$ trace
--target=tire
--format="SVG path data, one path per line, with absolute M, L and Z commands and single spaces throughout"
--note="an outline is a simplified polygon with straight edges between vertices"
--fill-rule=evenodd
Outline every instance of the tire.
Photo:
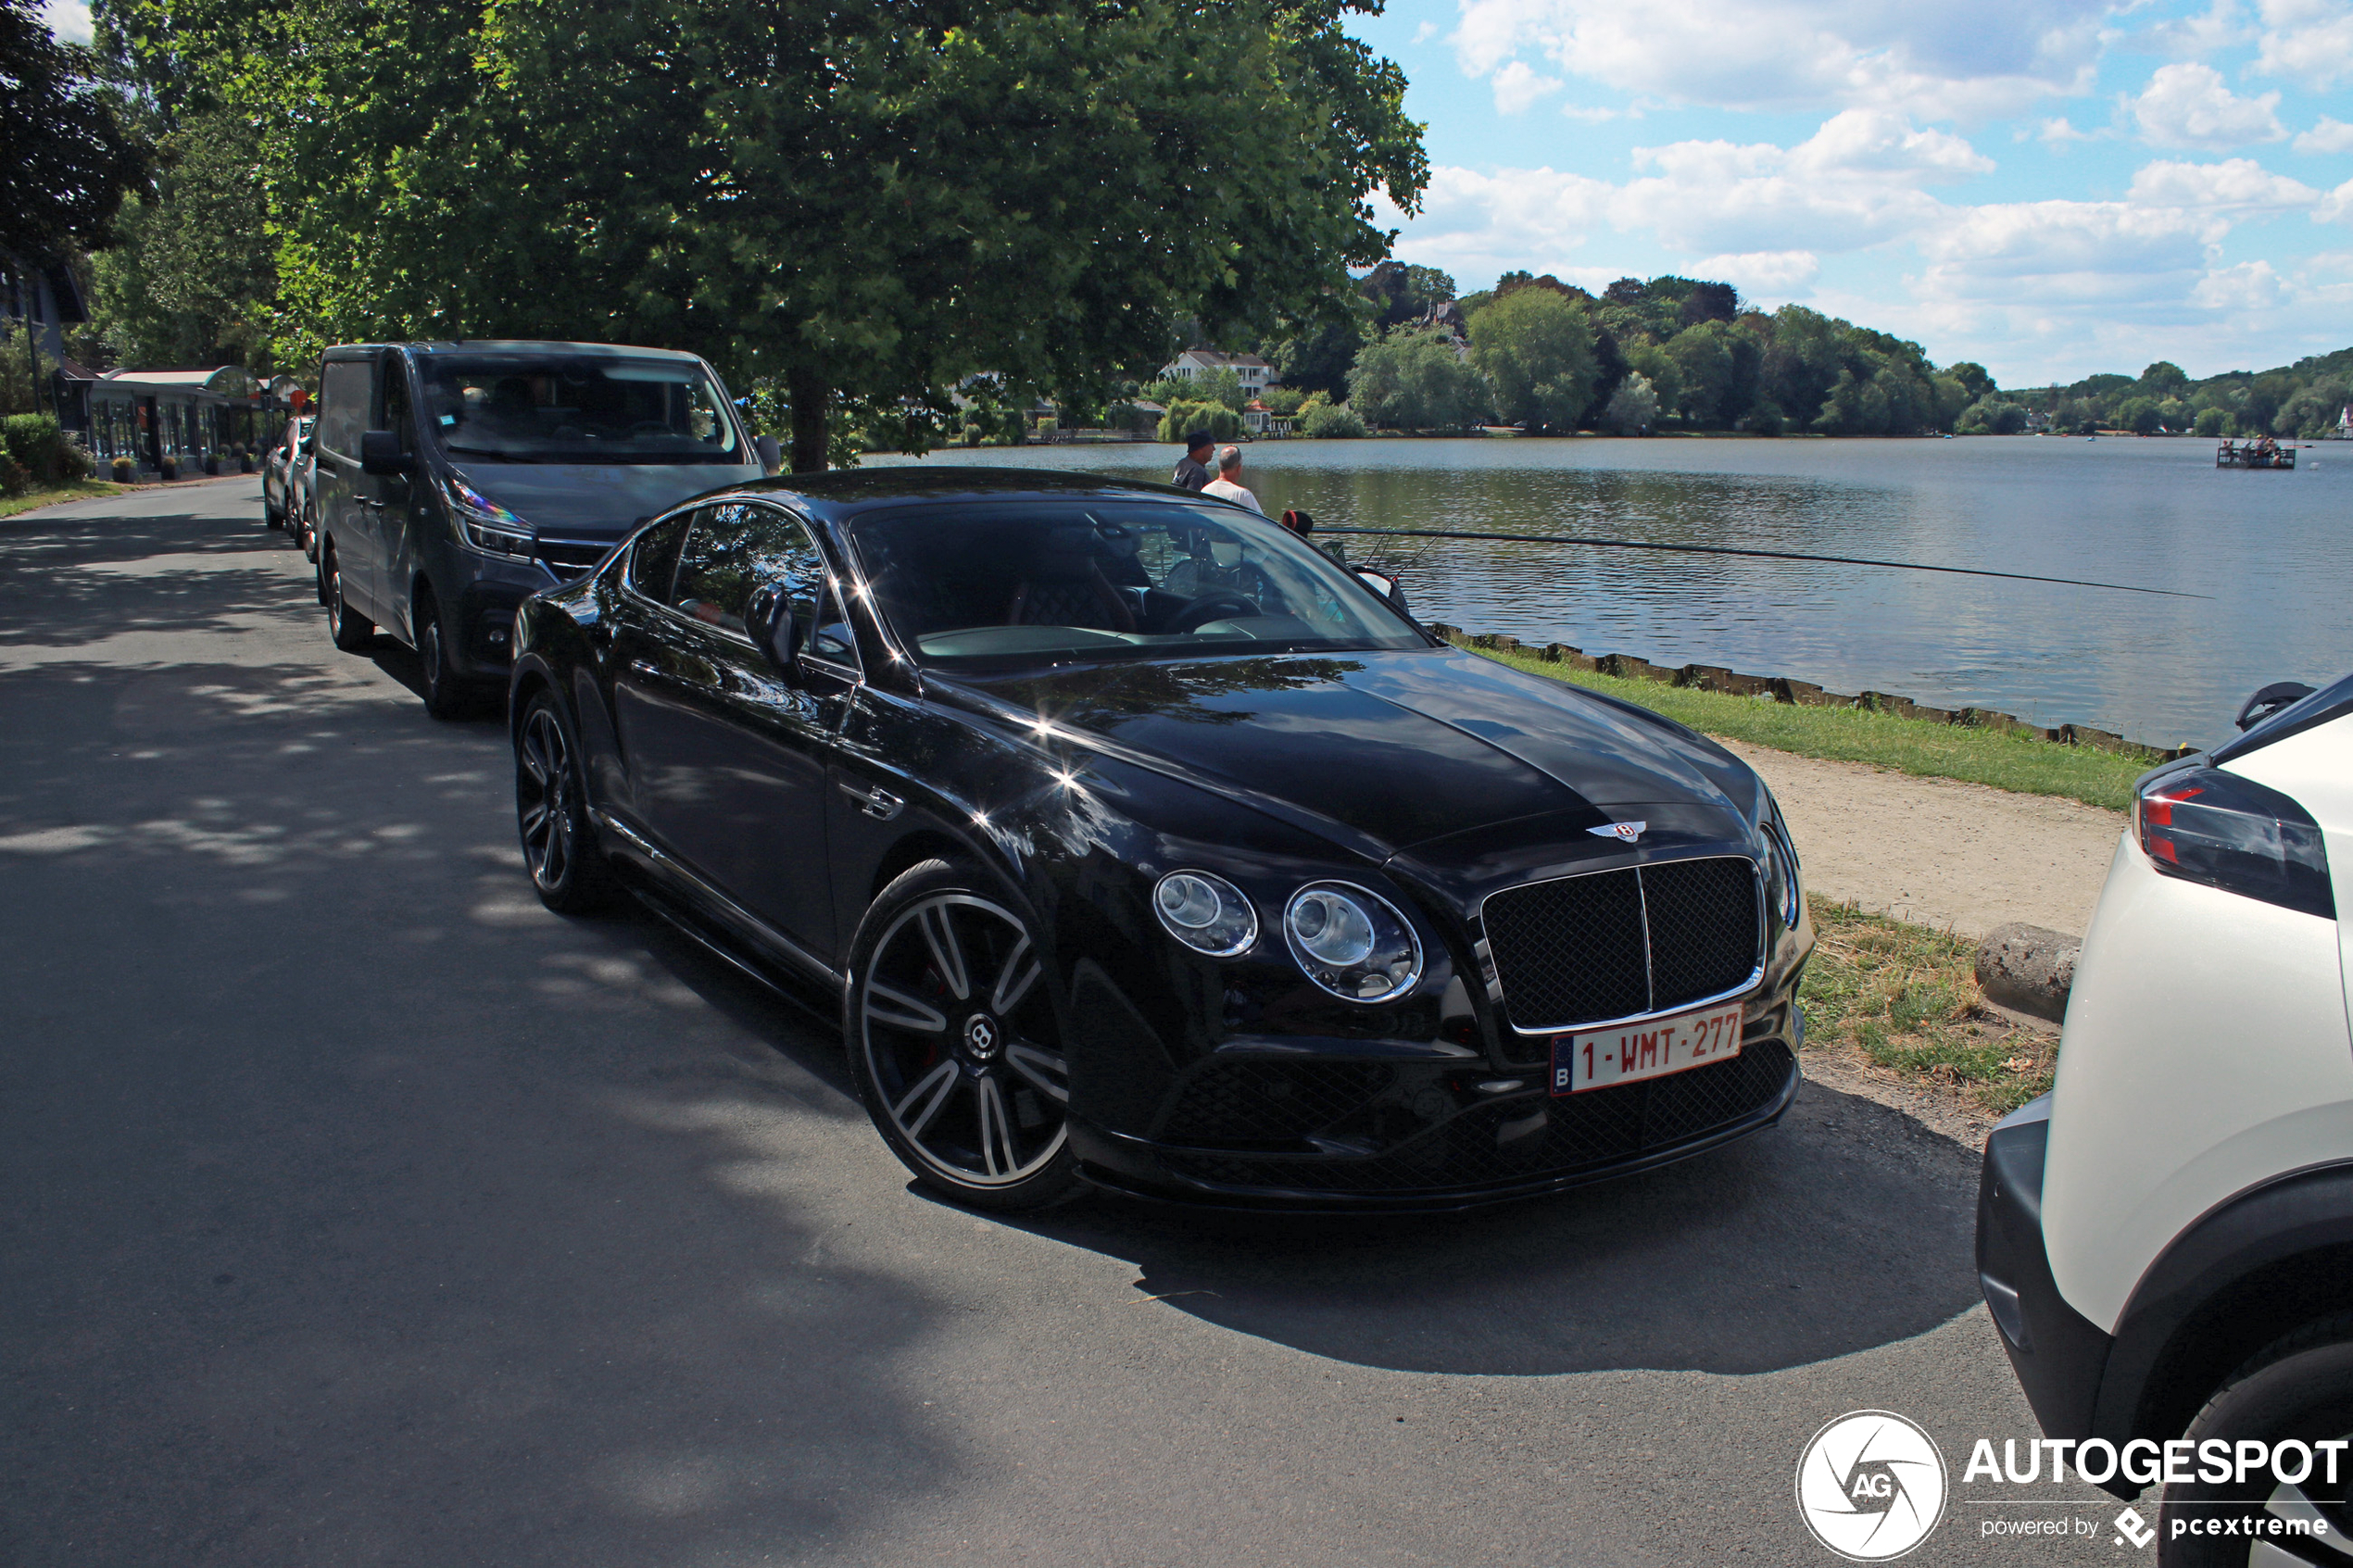
M 1054 1000 L 1033 943 L 1031 918 L 971 864 L 933 859 L 902 872 L 869 907 L 852 944 L 844 1026 L 854 1076 L 876 1130 L 920 1183 L 963 1204 L 1000 1211 L 1031 1210 L 1066 1200 L 1081 1187 L 1066 1134 L 1067 1076 Z
M 338 650 L 354 653 L 364 651 L 370 646 L 375 633 L 374 623 L 352 610 L 343 597 L 338 562 L 332 546 L 322 547 L 319 569 L 320 596 L 326 611 L 331 638 Z
M 420 658 L 423 705 L 430 717 L 446 721 L 460 717 L 471 709 L 476 693 L 473 685 L 451 667 L 444 627 L 436 600 L 429 589 L 422 589 L 415 600 L 412 621 Z
M 2353 1559 L 2345 1543 L 2352 1533 L 2353 1451 L 2340 1449 L 2334 1485 L 2319 1460 L 2303 1486 L 2278 1484 L 2267 1470 L 2219 1483 L 2196 1480 L 2166 1486 L 2159 1519 L 2162 1568 L 2277 1568 L 2306 1562 L 2345 1564 Z M 2310 1442 L 2353 1437 L 2353 1316 L 2341 1316 L 2313 1324 L 2273 1344 L 2244 1364 L 2208 1401 L 2183 1436 L 2193 1442 L 2253 1440 L 2271 1445 L 2286 1438 Z M 2309 1517 L 2315 1509 L 2328 1524 L 2326 1540 L 2287 1536 L 2174 1535 L 2175 1521 L 2246 1521 L 2249 1524 L 2285 1514 Z
M 527 869 L 541 901 L 560 915 L 585 915 L 610 905 L 618 886 L 598 846 L 587 810 L 584 773 L 574 731 L 556 694 L 543 688 L 532 697 L 515 732 L 518 827 Z
M 315 563 L 318 559 L 319 541 L 315 516 L 307 506 L 297 516 L 296 525 L 296 534 L 308 559 Z

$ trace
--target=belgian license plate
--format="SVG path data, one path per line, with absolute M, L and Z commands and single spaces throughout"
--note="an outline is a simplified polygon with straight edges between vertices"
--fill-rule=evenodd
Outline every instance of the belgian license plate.
M 1555 1035 L 1552 1050 L 1552 1094 L 1562 1095 L 1674 1073 L 1739 1055 L 1743 1007 L 1736 1002 L 1673 1018 L 1592 1032 Z

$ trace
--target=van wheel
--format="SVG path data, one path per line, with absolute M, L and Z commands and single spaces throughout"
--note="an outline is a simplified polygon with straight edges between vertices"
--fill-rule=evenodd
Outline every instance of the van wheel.
M 373 622 L 353 611 L 344 598 L 337 558 L 332 545 L 322 546 L 320 562 L 321 597 L 326 608 L 331 639 L 339 650 L 355 653 L 367 650 L 376 631 Z
M 451 666 L 438 604 L 429 589 L 421 589 L 414 604 L 413 622 L 422 669 L 423 704 L 430 717 L 447 721 L 461 715 L 470 705 L 472 688 Z
M 296 524 L 299 540 L 308 559 L 315 563 L 319 554 L 319 540 L 315 514 L 306 506 L 297 516 Z
M 977 866 L 937 859 L 914 866 L 892 882 L 870 907 L 852 943 L 845 1022 L 853 1075 L 878 1133 L 924 1185 L 970 1206 L 1010 1212 L 1039 1209 L 1073 1197 L 1082 1188 L 1067 1137 L 1068 1073 L 1051 987 L 1028 920 Z
M 2309 1472 L 2301 1482 L 2284 1482 L 2265 1468 L 2219 1482 L 2195 1480 L 2165 1488 L 2160 1522 L 2162 1568 L 2270 1568 L 2276 1564 L 2347 1562 L 2340 1543 L 2352 1535 L 2353 1452 L 2339 1448 L 2333 1465 L 2315 1451 Z M 2260 1443 L 2268 1449 L 2291 1439 L 2305 1446 L 2353 1437 L 2353 1316 L 2340 1316 L 2310 1325 L 2259 1352 L 2230 1377 L 2183 1435 L 2193 1443 L 2221 1439 L 2235 1455 L 2238 1442 Z M 2326 1535 L 2271 1533 L 2300 1520 L 2324 1524 Z

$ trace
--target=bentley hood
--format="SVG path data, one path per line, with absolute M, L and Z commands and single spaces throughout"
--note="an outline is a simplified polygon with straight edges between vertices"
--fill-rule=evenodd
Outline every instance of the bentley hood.
M 975 683 L 991 696 L 1202 784 L 1346 827 L 1391 852 L 1460 835 L 1470 857 L 1496 824 L 1553 815 L 1555 837 L 1635 819 L 1655 819 L 1680 839 L 1745 839 L 1758 807 L 1758 784 L 1749 768 L 1708 741 L 1671 722 L 1567 684 L 1519 672 L 1457 650 L 1415 650 L 1231 658 L 1193 662 L 1114 665 Z

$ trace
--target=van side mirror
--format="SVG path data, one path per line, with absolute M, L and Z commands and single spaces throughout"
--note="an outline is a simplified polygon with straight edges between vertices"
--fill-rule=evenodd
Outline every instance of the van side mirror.
M 401 447 L 398 434 L 390 431 L 368 431 L 362 433 L 360 456 L 362 471 L 371 475 L 393 476 L 408 473 L 410 467 L 410 458 Z
M 778 474 L 782 466 L 782 447 L 778 438 L 772 434 L 762 434 L 754 439 L 753 445 L 755 455 L 765 474 L 772 476 Z
M 793 613 L 791 585 L 782 580 L 766 583 L 755 590 L 747 602 L 744 617 L 747 633 L 767 656 L 788 687 L 798 689 L 802 684 L 800 659 L 804 633 L 803 618 Z

